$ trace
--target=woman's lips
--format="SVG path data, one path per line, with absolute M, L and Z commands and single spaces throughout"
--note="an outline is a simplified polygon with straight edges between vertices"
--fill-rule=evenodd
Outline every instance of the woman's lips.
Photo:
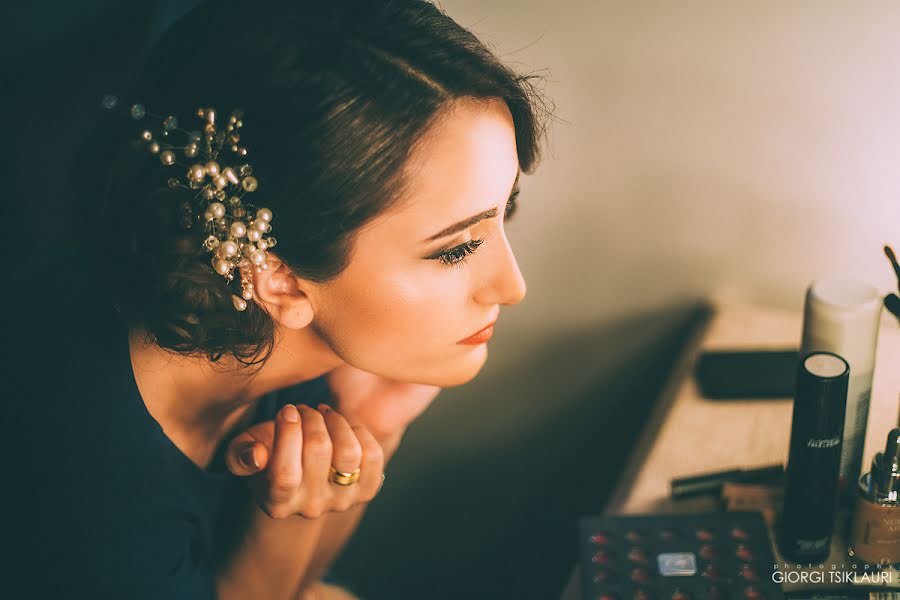
M 467 338 L 458 342 L 460 344 L 475 345 L 487 342 L 492 337 L 494 323 L 493 322 L 478 332 Z

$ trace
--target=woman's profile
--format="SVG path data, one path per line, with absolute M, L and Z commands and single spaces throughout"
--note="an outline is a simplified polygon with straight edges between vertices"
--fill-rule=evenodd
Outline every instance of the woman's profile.
M 104 97 L 97 129 L 87 142 L 76 172 L 80 220 L 72 226 L 72 246 L 36 274 L 5 327 L 17 334 L 20 355 L 53 357 L 29 376 L 15 404 L 16 446 L 27 446 L 27 458 L 17 459 L 13 531 L 22 542 L 18 579 L 27 597 L 110 598 L 353 598 L 353 592 L 328 582 L 328 570 L 382 485 L 391 484 L 385 468 L 409 425 L 426 410 L 442 388 L 467 384 L 486 364 L 490 334 L 504 307 L 522 302 L 527 288 L 503 228 L 516 209 L 521 174 L 534 171 L 546 112 L 529 78 L 503 65 L 482 42 L 428 1 L 413 0 L 229 1 L 204 3 L 177 21 L 152 48 L 135 89 Z M 213 161 L 205 144 L 223 146 Z

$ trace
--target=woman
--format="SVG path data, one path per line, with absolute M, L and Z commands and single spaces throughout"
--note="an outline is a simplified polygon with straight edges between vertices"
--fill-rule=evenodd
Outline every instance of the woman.
M 147 598 L 348 598 L 350 593 L 320 581 L 380 488 L 385 467 L 409 424 L 426 409 L 441 388 L 470 382 L 487 360 L 487 338 L 502 306 L 519 303 L 527 291 L 502 226 L 514 211 L 520 172 L 534 169 L 542 130 L 538 99 L 528 80 L 503 67 L 478 39 L 426 1 L 343 1 L 335 2 L 216 2 L 196 8 L 163 35 L 148 58 L 134 102 L 105 97 L 107 113 L 77 167 L 85 219 L 72 232 L 87 243 L 48 265 L 27 297 L 6 327 L 28 326 L 20 348 L 24 356 L 39 356 L 51 338 L 55 368 L 29 379 L 14 422 L 28 453 L 15 525 L 22 527 L 22 581 L 36 597 Z M 208 131 L 212 140 L 228 123 L 232 159 L 246 150 L 247 167 L 233 183 L 243 196 L 232 205 L 209 183 L 224 173 L 225 162 L 186 173 Z M 240 210 L 269 237 L 233 228 Z M 187 144 L 168 143 L 177 131 L 190 135 Z M 158 115 L 165 135 L 148 124 Z

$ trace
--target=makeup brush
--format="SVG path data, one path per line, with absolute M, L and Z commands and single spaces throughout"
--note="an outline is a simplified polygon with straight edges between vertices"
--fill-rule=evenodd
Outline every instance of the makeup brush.
M 890 293 L 885 297 L 884 302 L 885 307 L 900 321 L 900 297 L 896 294 Z M 900 291 L 900 265 L 894 252 L 890 246 L 886 245 L 884 247 L 884 252 L 891 263 L 893 269 L 898 280 L 898 291 Z

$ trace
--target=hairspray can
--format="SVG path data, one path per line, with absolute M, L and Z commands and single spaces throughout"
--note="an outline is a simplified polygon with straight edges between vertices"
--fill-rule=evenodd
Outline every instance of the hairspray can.
M 786 476 L 784 501 L 779 530 L 779 546 L 782 556 L 790 560 L 803 563 L 821 561 L 828 557 L 835 518 L 838 480 L 850 367 L 843 358 L 833 353 L 815 352 L 804 356 L 799 363 L 792 417 L 790 445 Z
M 845 500 L 851 500 L 861 469 L 869 409 L 876 350 L 882 306 L 882 297 L 877 288 L 865 282 L 850 278 L 831 277 L 813 282 L 806 292 L 802 339 L 800 351 L 802 356 L 812 352 L 833 352 L 846 360 L 851 370 L 848 388 L 841 457 L 839 487 Z

